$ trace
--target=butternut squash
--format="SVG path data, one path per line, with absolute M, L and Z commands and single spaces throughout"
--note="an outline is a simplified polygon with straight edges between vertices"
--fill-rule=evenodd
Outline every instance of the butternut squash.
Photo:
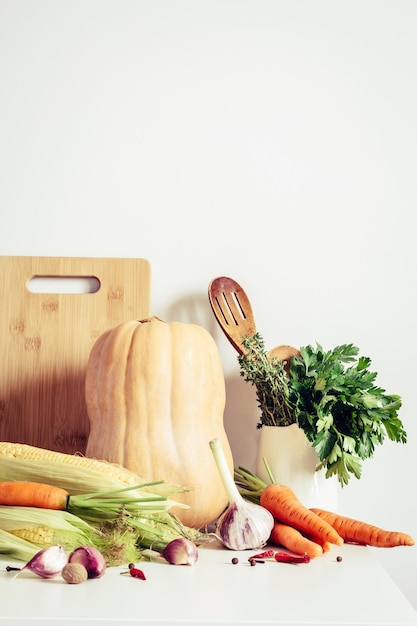
M 226 394 L 224 376 L 219 353 L 214 340 L 204 328 L 194 324 L 178 322 L 166 322 L 153 317 L 142 321 L 133 320 L 125 322 L 103 333 L 93 345 L 87 365 L 85 391 L 90 428 L 86 451 L 88 457 L 118 463 L 150 481 L 161 480 L 186 487 L 190 492 L 172 495 L 176 500 L 190 505 L 188 509 L 177 507 L 171 510 L 188 527 L 201 528 L 216 520 L 227 505 L 227 497 L 219 476 L 209 444 L 217 436 L 221 441 L 232 473 L 233 457 L 223 423 Z

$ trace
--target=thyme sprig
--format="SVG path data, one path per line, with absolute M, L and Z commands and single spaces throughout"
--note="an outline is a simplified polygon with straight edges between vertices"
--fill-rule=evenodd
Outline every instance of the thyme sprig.
M 253 337 L 244 337 L 243 344 L 247 352 L 243 355 L 239 355 L 238 360 L 241 368 L 240 375 L 248 382 L 255 386 L 258 404 L 261 414 L 257 428 L 264 426 L 287 426 L 295 423 L 296 419 L 289 403 L 288 379 L 286 375 L 283 362 L 277 359 L 269 359 L 264 347 L 264 340 L 260 334 L 256 333 Z

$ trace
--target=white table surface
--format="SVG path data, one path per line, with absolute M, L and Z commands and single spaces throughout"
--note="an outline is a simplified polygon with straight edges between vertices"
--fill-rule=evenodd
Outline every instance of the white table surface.
M 59 577 L 47 581 L 25 571 L 13 580 L 13 573 L 6 571 L 5 567 L 14 563 L 3 556 L 0 562 L 0 623 L 12 626 L 36 626 L 42 624 L 53 624 L 57 626 L 107 626 L 172 624 L 178 626 L 187 626 L 200 624 L 221 626 L 226 624 L 247 625 L 275 624 L 285 626 L 329 625 L 334 626 L 417 626 L 417 613 L 368 548 L 351 545 L 333 547 L 331 551 L 307 564 L 293 565 L 271 562 L 249 566 L 248 557 L 255 552 L 234 552 L 211 544 L 199 550 L 199 561 L 193 566 L 174 566 L 164 562 L 145 562 L 138 564 L 148 577 L 146 581 L 120 575 L 127 567 L 108 568 L 103 577 L 77 585 L 69 585 Z M 233 556 L 240 557 L 237 566 L 230 563 Z M 342 556 L 342 562 L 335 560 L 338 555 Z

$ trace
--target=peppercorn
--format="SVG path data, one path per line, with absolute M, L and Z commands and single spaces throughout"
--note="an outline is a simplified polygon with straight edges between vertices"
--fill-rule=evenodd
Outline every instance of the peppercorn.
M 231 564 L 237 564 L 239 563 L 239 559 L 237 557 L 233 557 L 231 562 L 233 563 Z

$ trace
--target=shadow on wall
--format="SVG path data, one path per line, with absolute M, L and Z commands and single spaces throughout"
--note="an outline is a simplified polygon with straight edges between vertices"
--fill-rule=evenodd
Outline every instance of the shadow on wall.
M 254 387 L 244 381 L 236 366 L 236 372 L 231 372 L 225 376 L 226 394 L 226 403 L 224 415 L 224 424 L 233 454 L 235 466 L 241 466 L 255 472 L 259 435 L 259 431 L 256 427 L 259 419 L 259 411 Z M 213 313 L 207 296 L 202 294 L 190 294 L 175 301 L 168 309 L 165 318 L 169 321 L 176 321 L 197 324 L 205 328 L 219 346 L 219 339 L 223 337 L 223 333 L 218 325 Z
M 168 310 L 166 318 L 170 321 L 175 321 L 198 324 L 206 329 L 213 337 L 216 341 L 222 331 L 219 327 L 212 311 L 207 295 L 199 294 L 189 294 L 179 299 L 172 303 Z

